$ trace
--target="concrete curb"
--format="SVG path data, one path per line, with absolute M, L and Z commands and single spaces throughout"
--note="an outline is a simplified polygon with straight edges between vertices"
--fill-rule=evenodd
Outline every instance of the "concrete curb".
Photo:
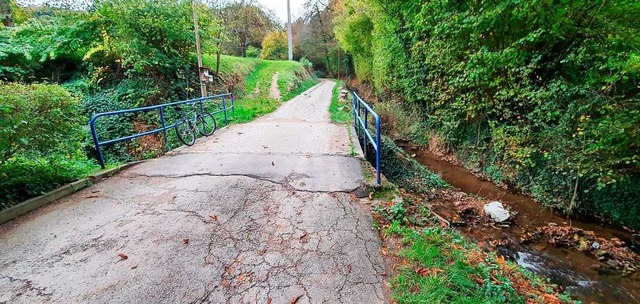
M 128 163 L 118 167 L 106 170 L 100 171 L 86 178 L 64 185 L 56 189 L 41 196 L 35 197 L 13 206 L 7 209 L 0 211 L 0 225 L 39 208 L 94 184 L 114 175 L 119 172 L 125 169 L 142 162 L 141 160 L 137 162 Z

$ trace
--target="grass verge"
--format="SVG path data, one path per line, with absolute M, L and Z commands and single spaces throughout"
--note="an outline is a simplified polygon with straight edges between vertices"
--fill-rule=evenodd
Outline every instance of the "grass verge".
M 523 271 L 518 265 L 508 262 L 492 253 L 487 254 L 455 231 L 438 227 L 429 227 L 419 230 L 395 223 L 384 231 L 388 236 L 399 238 L 402 248 L 396 256 L 403 261 L 397 269 L 398 273 L 391 282 L 395 299 L 400 303 L 566 303 L 572 301 L 568 296 L 557 293 L 556 287 L 548 284 L 527 271 Z
M 341 104 L 339 96 L 340 92 L 344 87 L 344 82 L 341 80 L 335 80 L 336 84 L 333 89 L 332 95 L 332 99 L 329 110 L 331 117 L 331 121 L 335 123 L 348 123 L 353 120 L 353 116 L 350 110 L 352 106 L 348 103 L 350 102 L 342 103 Z
M 249 122 L 261 116 L 272 112 L 276 110 L 282 103 L 282 102 L 269 98 L 260 97 L 256 98 L 252 98 L 244 99 L 236 103 L 236 106 L 234 122 L 242 123 Z

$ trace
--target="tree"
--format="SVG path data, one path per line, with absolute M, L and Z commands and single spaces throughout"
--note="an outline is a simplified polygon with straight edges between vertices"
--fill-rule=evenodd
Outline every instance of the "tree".
M 278 26 L 273 15 L 253 2 L 242 0 L 243 1 L 234 2 L 223 7 L 222 11 L 223 25 L 225 28 L 227 42 L 223 46 L 225 53 L 239 56 L 246 57 L 247 48 L 251 46 L 259 48 L 266 35 L 270 32 L 276 30 Z
M 303 23 L 296 22 L 294 25 L 294 35 L 299 38 L 294 40 L 295 45 L 301 49 L 300 57 L 305 57 L 312 61 L 319 70 L 324 70 L 331 76 L 344 70 L 342 60 L 340 59 L 341 51 L 335 37 L 333 26 L 334 12 L 334 7 L 340 2 L 336 0 L 308 0 L 305 4 L 306 10 L 304 16 Z
M 373 23 L 369 17 L 365 12 L 366 8 L 361 0 L 347 0 L 345 1 L 340 1 L 336 7 L 334 15 L 334 29 L 337 40 L 342 48 L 353 58 L 355 71 L 358 78 L 362 81 L 370 81 L 372 76 L 372 59 L 371 43 L 372 39 Z
M 283 60 L 287 59 L 288 55 L 288 39 L 286 33 L 283 31 L 275 31 L 269 33 L 264 39 L 262 43 L 262 48 L 261 57 L 264 59 L 279 60 Z
M 177 75 L 179 70 L 188 69 L 192 64 L 191 55 L 195 50 L 194 46 L 195 40 L 193 30 L 193 8 L 191 1 L 185 0 L 178 1 L 168 0 L 109 0 L 97 2 L 97 18 L 103 21 L 101 27 L 103 32 L 104 42 L 98 47 L 100 56 L 106 53 L 113 53 L 118 59 L 119 65 L 125 69 L 128 74 L 136 74 L 166 79 Z M 215 38 L 219 30 L 218 22 L 214 18 L 212 13 L 205 5 L 200 5 L 195 8 L 199 10 L 199 27 L 203 52 L 212 51 L 215 47 Z

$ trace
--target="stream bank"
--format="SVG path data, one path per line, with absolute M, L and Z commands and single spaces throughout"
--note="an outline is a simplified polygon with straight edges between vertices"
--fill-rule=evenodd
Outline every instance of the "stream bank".
M 445 218 L 460 231 L 486 249 L 498 251 L 503 256 L 569 290 L 574 297 L 586 303 L 640 303 L 640 279 L 638 275 L 638 254 L 632 251 L 637 249 L 638 236 L 636 232 L 600 223 L 594 220 L 570 219 L 542 206 L 529 197 L 507 191 L 477 177 L 464 168 L 449 163 L 421 147 L 399 142 L 403 150 L 460 191 L 448 189 L 436 191 L 435 197 L 426 198 L 430 201 L 431 209 Z M 481 211 L 484 204 L 495 200 L 503 202 L 514 215 L 508 223 L 500 224 L 494 223 Z

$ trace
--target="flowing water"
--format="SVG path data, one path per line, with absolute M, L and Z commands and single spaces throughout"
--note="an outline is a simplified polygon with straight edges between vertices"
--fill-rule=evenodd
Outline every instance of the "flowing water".
M 508 205 L 512 211 L 519 212 L 511 228 L 498 229 L 482 226 L 459 230 L 478 242 L 486 242 L 501 239 L 509 240 L 509 246 L 498 248 L 499 252 L 515 261 L 520 265 L 547 278 L 570 291 L 573 297 L 585 303 L 640 303 L 640 280 L 637 275 L 624 276 L 615 271 L 607 271 L 603 263 L 591 256 L 570 248 L 560 248 L 543 242 L 526 245 L 520 245 L 520 238 L 525 231 L 532 231 L 539 227 L 547 226 L 551 223 L 562 225 L 569 225 L 589 231 L 594 231 L 597 236 L 608 239 L 617 238 L 630 245 L 637 241 L 637 236 L 628 231 L 604 224 L 595 220 L 569 219 L 541 205 L 528 196 L 512 193 L 489 182 L 482 180 L 465 169 L 442 160 L 437 156 L 424 149 L 403 144 L 403 149 L 440 176 L 450 184 L 464 192 L 491 200 L 496 200 Z M 451 220 L 455 212 L 451 202 L 436 200 L 433 204 L 434 211 Z

